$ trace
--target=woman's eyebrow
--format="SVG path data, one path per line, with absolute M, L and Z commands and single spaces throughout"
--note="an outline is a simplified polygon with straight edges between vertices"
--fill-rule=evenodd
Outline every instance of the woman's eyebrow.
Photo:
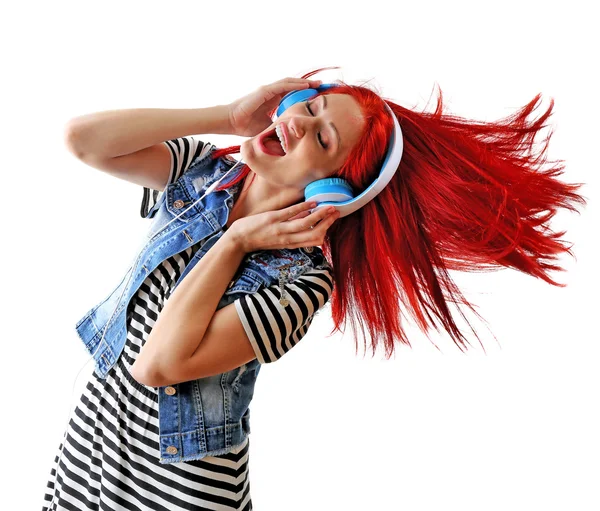
M 341 150 L 341 140 L 338 132 L 334 124 L 330 120 L 329 125 L 334 131 L 336 135 L 337 139 L 337 151 Z M 327 104 L 326 95 L 322 95 L 323 101 L 323 107 L 322 105 L 323 110 L 325 110 L 327 106 Z

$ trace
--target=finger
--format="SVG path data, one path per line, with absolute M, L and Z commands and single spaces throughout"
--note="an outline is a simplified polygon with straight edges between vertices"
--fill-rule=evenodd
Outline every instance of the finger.
M 284 208 L 276 212 L 277 218 L 281 221 L 288 221 L 301 212 L 316 207 L 316 203 L 313 201 L 306 201 L 301 203 L 295 204 L 286 208 Z
M 340 214 L 334 208 L 332 209 L 328 208 L 320 208 L 305 217 L 297 219 L 290 219 L 290 222 L 285 223 L 286 228 L 284 232 L 291 233 L 298 233 L 306 231 L 312 231 L 321 226 L 331 213 L 338 216 Z M 310 229 L 312 225 L 314 229 Z
M 320 220 L 321 221 L 310 230 L 314 232 L 316 230 L 321 231 L 319 232 L 325 231 L 339 218 L 340 214 L 338 211 L 335 210 L 331 212 L 328 212 L 324 218 Z
M 329 206 L 320 208 L 312 212 L 305 220 L 303 223 L 308 229 L 312 225 L 316 227 L 318 223 L 319 225 L 323 222 L 323 220 L 329 217 L 329 215 L 337 213 L 334 206 Z
M 300 83 L 298 84 L 307 83 L 322 83 L 322 80 L 321 80 L 306 78 L 287 77 L 287 78 L 282 79 L 275 82 L 273 83 L 281 83 L 285 82 L 292 83 Z
M 327 223 L 326 227 L 325 225 L 325 230 L 329 228 L 341 215 L 339 211 L 336 210 L 325 218 L 321 223 L 323 224 Z
M 309 229 L 299 232 L 286 233 L 286 239 L 285 248 L 294 248 L 312 246 L 319 246 L 323 243 L 325 234 L 328 228 L 339 218 L 340 214 L 337 210 L 334 213 L 321 220 L 318 226 L 313 229 Z
M 322 84 L 322 80 L 303 79 L 298 80 L 300 81 L 292 81 L 288 82 L 291 87 L 295 87 L 297 85 L 303 86 L 306 85 L 310 87 L 316 88 L 318 86 Z
M 267 86 L 266 88 L 270 94 L 275 95 L 282 95 L 294 90 L 305 89 L 311 87 L 315 87 L 321 84 L 321 81 L 304 80 L 300 80 L 296 79 L 293 81 L 288 81 L 291 79 L 286 79 L 286 80 L 275 82 Z
M 288 221 L 292 221 L 298 219 L 303 218 L 309 215 L 311 213 L 308 211 L 304 211 L 300 213 L 289 219 Z

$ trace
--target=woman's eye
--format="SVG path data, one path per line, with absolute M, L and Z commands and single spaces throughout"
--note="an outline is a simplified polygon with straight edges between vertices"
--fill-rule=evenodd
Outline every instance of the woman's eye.
M 323 143 L 320 133 L 318 135 L 319 142 L 321 146 L 325 149 L 327 149 L 328 146 Z M 315 116 L 314 115 L 310 107 L 310 106 L 309 102 L 306 102 L 306 108 L 310 115 L 313 116 Z

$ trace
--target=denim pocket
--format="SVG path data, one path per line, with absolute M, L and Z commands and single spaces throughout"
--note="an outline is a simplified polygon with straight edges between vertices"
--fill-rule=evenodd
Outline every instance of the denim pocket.
M 186 188 L 183 179 L 174 184 L 168 186 L 165 191 L 166 195 L 166 209 L 174 219 L 175 217 L 182 222 L 187 223 L 197 218 L 202 212 L 204 208 L 202 202 L 189 193 Z

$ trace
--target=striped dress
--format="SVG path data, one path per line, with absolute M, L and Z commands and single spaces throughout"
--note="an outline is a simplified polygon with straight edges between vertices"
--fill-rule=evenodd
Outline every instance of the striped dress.
M 199 460 L 167 464 L 159 464 L 158 389 L 138 383 L 130 374 L 130 369 L 149 335 L 176 282 L 195 253 L 205 240 L 165 260 L 147 277 L 129 303 L 127 309 L 127 339 L 123 352 L 104 380 L 94 372 L 78 401 L 52 465 L 44 497 L 42 510 L 138 510 L 151 511 L 196 510 L 252 510 L 249 474 L 249 437 L 226 454 L 206 457 Z M 295 332 L 279 332 L 274 337 L 272 327 L 277 324 L 271 311 L 282 309 L 277 298 L 276 285 L 260 289 L 253 295 L 246 295 L 234 302 L 240 318 L 259 361 L 267 364 L 279 359 L 304 336 L 313 318 L 329 298 L 333 285 L 331 271 L 312 269 L 286 286 L 286 292 L 297 315 L 304 318 Z M 202 142 L 187 137 L 165 142 L 172 151 L 171 183 L 180 176 L 202 149 Z M 156 197 L 146 188 L 141 211 L 148 211 Z M 183 158 L 185 151 L 191 151 L 187 157 Z

